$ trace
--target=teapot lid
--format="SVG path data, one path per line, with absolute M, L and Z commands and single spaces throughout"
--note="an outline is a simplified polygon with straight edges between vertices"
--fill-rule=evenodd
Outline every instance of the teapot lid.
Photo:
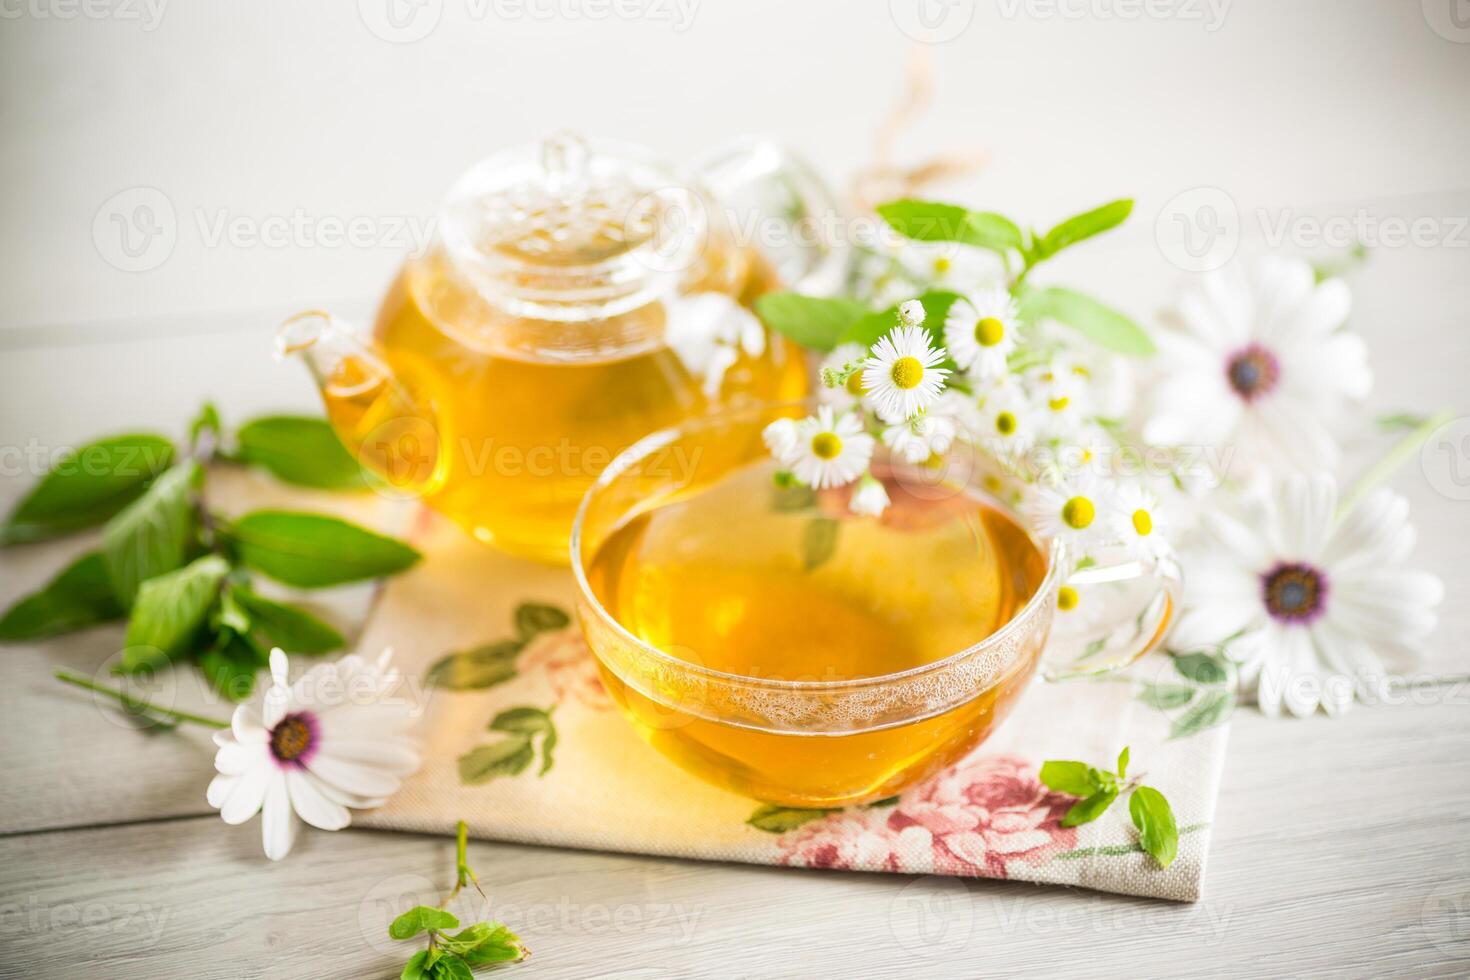
M 440 233 L 451 262 L 474 281 L 487 300 L 517 315 L 554 319 L 583 319 L 619 313 L 676 291 L 700 256 L 708 236 L 708 219 L 698 194 L 638 147 L 601 141 L 591 142 L 563 132 L 534 147 L 522 147 L 486 158 L 466 173 L 452 188 L 440 213 Z

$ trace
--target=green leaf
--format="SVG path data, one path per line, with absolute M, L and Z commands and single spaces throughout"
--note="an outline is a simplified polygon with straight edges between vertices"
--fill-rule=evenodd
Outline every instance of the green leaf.
M 794 484 L 790 486 L 779 486 L 773 487 L 771 509 L 778 513 L 789 513 L 808 509 L 815 506 L 817 500 L 815 491 L 806 485 Z
M 1119 225 L 1130 215 L 1133 205 L 1131 198 L 1111 202 L 1100 207 L 1067 219 L 1051 229 L 1035 246 L 1035 259 L 1040 260 L 1054 255 L 1061 250 Z
M 483 784 L 499 777 L 520 775 L 529 766 L 534 757 L 530 736 L 517 735 L 500 742 L 475 748 L 458 758 L 458 766 L 461 782 L 467 785 Z
M 420 560 L 419 552 L 400 541 L 377 534 L 337 518 L 324 515 L 263 509 L 249 514 L 223 529 L 235 546 L 242 564 L 288 585 L 303 588 L 323 587 L 374 578 L 402 571 Z
M 1118 792 L 1117 787 L 1110 787 L 1093 794 L 1073 805 L 1061 820 L 1061 827 L 1068 828 L 1094 821 L 1105 812 L 1117 798 Z
M 473 974 L 470 967 L 463 958 L 453 952 L 444 952 L 433 965 L 433 977 L 437 980 L 473 980 Z
M 1381 415 L 1376 417 L 1374 421 L 1377 427 L 1383 431 L 1411 431 L 1425 425 L 1431 417 L 1420 414 L 1403 412 Z
M 345 643 L 344 637 L 334 627 L 299 607 L 267 599 L 242 586 L 232 586 L 225 594 L 248 613 L 251 632 L 258 632 L 267 646 L 279 647 L 291 654 L 320 654 L 341 648 Z
M 1147 683 L 1139 694 L 1139 700 L 1151 707 L 1161 710 L 1169 710 L 1181 707 L 1190 701 L 1197 689 L 1188 685 Z
M 431 952 L 437 952 L 426 949 L 417 952 L 409 959 L 400 975 L 400 980 L 430 980 L 429 970 L 431 963 Z
M 1076 330 L 1088 339 L 1102 347 L 1120 354 L 1135 356 L 1147 356 L 1155 353 L 1156 347 L 1145 331 L 1128 317 L 1088 296 L 1059 286 L 1025 290 L 1020 299 L 1021 317 L 1028 322 L 1050 318 Z
M 281 480 L 297 485 L 332 490 L 362 489 L 366 486 L 361 467 L 339 440 L 329 423 L 323 418 L 281 415 L 258 418 L 244 425 L 237 434 L 238 448 L 236 456 L 240 461 L 263 466 Z
M 1043 763 L 1039 774 L 1042 782 L 1053 790 L 1073 796 L 1084 797 L 1089 796 L 1100 788 L 1090 774 L 1091 768 L 1085 762 L 1075 761 L 1051 760 Z
M 851 325 L 869 312 L 867 305 L 850 299 L 813 297 L 791 292 L 774 292 L 760 297 L 755 304 L 756 313 L 769 328 L 788 337 L 803 347 L 823 352 L 830 351 Z
M 1152 856 L 1161 868 L 1167 868 L 1177 856 L 1179 834 L 1172 808 L 1164 796 L 1157 790 L 1147 786 L 1140 786 L 1133 791 L 1129 803 L 1130 817 L 1140 833 L 1140 843 L 1144 850 Z
M 841 523 L 834 518 L 817 517 L 808 521 L 804 527 L 802 540 L 804 569 L 809 572 L 814 570 L 824 564 L 832 558 L 836 551 Z
M 1008 249 L 1021 249 L 1023 240 L 1020 230 L 1012 221 L 995 213 L 971 211 L 960 206 L 912 200 L 900 200 L 877 206 L 877 213 L 899 233 L 910 239 L 929 242 L 955 242 L 1005 253 Z
M 530 706 L 522 706 L 501 711 L 492 720 L 488 726 L 489 730 L 514 733 L 537 734 L 544 732 L 552 727 L 549 712 Z
M 205 401 L 195 418 L 191 423 L 189 433 L 190 448 L 198 447 L 201 436 L 208 432 L 213 444 L 218 444 L 222 434 L 222 420 L 216 407 L 213 403 Z
M 552 767 L 554 762 L 553 753 L 558 741 L 557 731 L 553 725 L 545 730 L 540 746 L 541 754 L 541 765 L 538 771 L 538 777 L 544 776 Z
M 836 811 L 829 809 L 813 809 L 784 807 L 766 804 L 757 808 L 746 822 L 750 826 L 771 833 L 783 833 Z
M 127 613 L 114 594 L 100 553 L 90 551 L 74 561 L 40 590 L 19 600 L 0 617 L 0 641 L 9 643 L 46 638 L 121 618 Z
M 55 462 L 43 478 L 20 500 L 0 527 L 0 546 L 52 538 L 106 522 L 144 492 L 150 482 L 171 465 L 175 451 L 171 441 L 153 434 L 130 434 L 105 438 L 83 446 Z
M 441 909 L 421 905 L 413 907 L 393 920 L 388 929 L 390 937 L 396 940 L 406 940 L 431 930 L 435 931 L 459 927 L 459 920 L 453 915 Z
M 149 667 L 158 667 L 188 651 L 218 596 L 220 587 L 229 571 L 229 565 L 218 555 L 207 555 L 180 569 L 148 580 L 140 587 L 132 610 L 125 641 L 126 646 L 121 663 L 122 671 L 132 672 Z
M 898 304 L 872 314 L 856 322 L 841 339 L 843 343 L 853 342 L 868 348 L 898 325 Z M 943 347 L 944 322 L 953 303 L 961 298 L 957 293 L 938 290 L 925 292 L 916 298 L 925 308 L 925 325 L 935 346 Z M 940 365 L 951 369 L 955 367 L 953 360 L 947 359 Z
M 1214 689 L 1205 692 L 1201 698 L 1183 714 L 1174 721 L 1168 737 L 1172 739 L 1182 738 L 1219 725 L 1228 720 L 1234 710 L 1236 699 L 1235 694 L 1227 690 Z
M 568 627 L 572 618 L 561 608 L 549 604 L 529 602 L 523 602 L 515 608 L 514 621 L 517 633 L 523 640 L 529 640 L 539 633 L 556 631 Z
M 452 690 L 476 690 L 488 688 L 516 677 L 516 660 L 526 645 L 524 640 L 514 639 L 495 642 L 468 651 L 449 654 L 432 665 L 426 675 L 427 684 Z
M 1121 780 L 1126 778 L 1127 772 L 1127 768 L 1130 756 L 1130 748 L 1126 745 L 1118 757 L 1116 775 Z
M 266 665 L 266 661 L 255 648 L 238 635 L 230 633 L 200 655 L 198 662 L 201 671 L 219 693 L 232 701 L 239 702 L 248 698 L 254 689 L 258 671 Z
M 103 531 L 102 553 L 115 594 L 126 605 L 131 605 L 142 582 L 178 568 L 184 564 L 194 537 L 196 517 L 192 495 L 202 476 L 200 465 L 189 459 L 168 470 L 156 479 L 143 495 L 110 520 Z
M 1198 684 L 1209 685 L 1224 685 L 1229 679 L 1229 669 L 1223 659 L 1215 655 L 1201 652 L 1173 656 L 1173 665 L 1180 675 Z
M 518 936 L 503 924 L 496 923 L 492 926 L 487 926 L 489 932 L 476 946 L 459 952 L 471 966 L 479 966 L 497 963 L 518 961 L 526 957 L 527 953 Z

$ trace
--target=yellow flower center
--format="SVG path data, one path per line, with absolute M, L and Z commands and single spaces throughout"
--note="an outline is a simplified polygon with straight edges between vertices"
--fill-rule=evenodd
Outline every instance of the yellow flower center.
M 998 345 L 1005 337 L 1005 328 L 1001 321 L 993 317 L 986 317 L 978 321 L 975 327 L 975 338 L 980 345 L 988 347 Z
M 1070 611 L 1076 608 L 1081 600 L 1076 589 L 1070 586 L 1063 585 L 1058 591 L 1057 600 L 1058 608 L 1063 611 Z
M 862 371 L 858 370 L 852 373 L 848 378 L 845 384 L 846 391 L 855 397 L 861 396 L 863 392 Z
M 995 419 L 995 425 L 997 432 L 1003 435 L 1008 436 L 1014 433 L 1017 428 L 1017 421 L 1014 415 L 1007 410 L 998 414 Z
M 833 432 L 822 432 L 814 436 L 811 442 L 811 448 L 814 455 L 823 460 L 830 460 L 836 458 L 842 450 L 842 440 Z
M 942 256 L 934 258 L 933 265 L 933 269 L 935 273 L 941 276 L 950 270 L 951 266 L 951 261 L 948 257 Z
M 1132 515 L 1132 524 L 1136 532 L 1141 536 L 1147 536 L 1152 533 L 1153 525 L 1150 513 L 1144 509 L 1138 509 Z
M 891 377 L 894 384 L 901 389 L 912 389 L 918 386 L 924 377 L 924 368 L 922 364 L 917 358 L 910 356 L 904 356 L 895 361 L 891 369 Z
M 1063 506 L 1061 515 L 1064 522 L 1070 527 L 1077 530 L 1081 530 L 1090 526 L 1095 516 L 1095 506 L 1091 500 L 1082 496 L 1076 496 L 1066 501 Z
M 1059 398 L 1049 400 L 1048 405 L 1051 410 L 1059 412 L 1065 410 L 1069 403 L 1069 398 L 1064 396 Z

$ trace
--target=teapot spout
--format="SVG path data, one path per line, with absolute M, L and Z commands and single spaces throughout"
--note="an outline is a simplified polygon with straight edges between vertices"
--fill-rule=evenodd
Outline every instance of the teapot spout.
M 440 443 L 432 403 L 415 395 L 393 370 L 372 341 L 366 339 L 348 323 L 320 310 L 309 310 L 285 319 L 276 333 L 276 360 L 302 357 L 319 389 L 329 422 L 344 445 L 357 458 L 375 491 L 408 497 L 420 497 L 433 493 L 442 481 Z

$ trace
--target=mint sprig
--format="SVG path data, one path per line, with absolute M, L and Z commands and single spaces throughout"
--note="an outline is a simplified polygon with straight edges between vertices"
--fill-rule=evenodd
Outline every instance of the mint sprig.
M 1171 806 L 1161 792 L 1142 783 L 1144 774 L 1127 777 L 1131 750 L 1125 746 L 1117 759 L 1116 771 L 1101 770 L 1081 761 L 1051 760 L 1044 763 L 1040 772 L 1040 780 L 1053 791 L 1080 798 L 1062 818 L 1062 827 L 1072 827 L 1098 820 L 1120 796 L 1128 796 L 1130 817 L 1140 836 L 1139 845 L 1163 868 L 1167 868 L 1177 856 L 1179 833 Z
M 416 906 L 396 918 L 389 926 L 389 938 L 404 941 L 427 935 L 428 945 L 411 956 L 400 973 L 401 980 L 465 980 L 472 977 L 475 967 L 520 961 L 530 954 L 519 938 L 502 923 L 478 922 L 453 933 L 449 931 L 460 927 L 459 919 L 445 909 L 467 885 L 472 885 L 488 905 L 489 901 L 467 861 L 467 824 L 459 820 L 456 835 L 456 884 L 450 893 L 436 906 Z

